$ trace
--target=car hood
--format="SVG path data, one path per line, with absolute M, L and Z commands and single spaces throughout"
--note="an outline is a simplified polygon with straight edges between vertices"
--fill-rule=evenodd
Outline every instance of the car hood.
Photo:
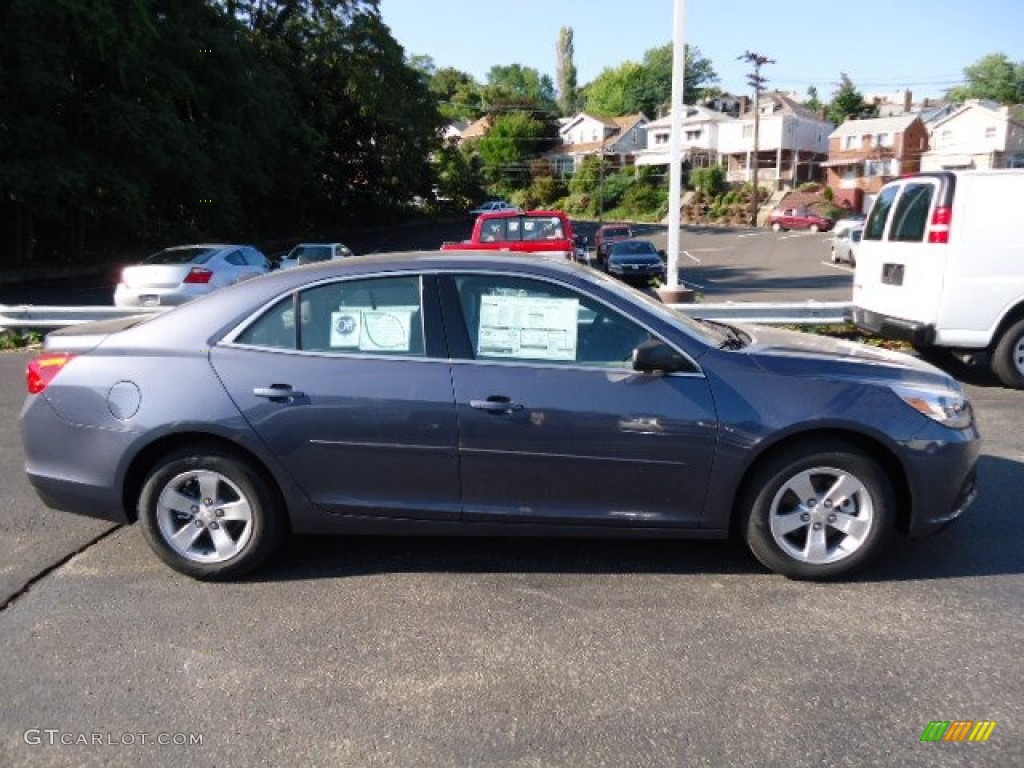
M 815 368 L 812 375 L 857 376 L 862 378 L 890 381 L 910 381 L 938 386 L 960 388 L 953 378 L 943 371 L 912 355 L 847 340 L 763 326 L 735 326 L 750 335 L 752 341 L 743 351 L 756 358 L 759 364 L 766 369 L 776 371 L 789 370 L 794 363 L 801 361 L 804 369 L 808 358 L 820 360 L 821 365 Z

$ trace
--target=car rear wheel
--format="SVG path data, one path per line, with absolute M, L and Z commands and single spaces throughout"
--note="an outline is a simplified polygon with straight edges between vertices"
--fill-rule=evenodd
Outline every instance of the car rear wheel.
M 820 232 L 820 228 L 818 224 L 814 223 L 810 225 L 810 231 L 814 233 Z
M 141 527 L 150 546 L 163 561 L 179 572 L 202 580 L 224 580 L 240 576 L 262 563 L 279 545 L 285 529 L 273 492 L 247 462 L 215 446 L 197 446 L 168 454 L 148 474 L 140 496 L 138 510 Z
M 895 500 L 890 482 L 877 462 L 853 446 L 839 440 L 818 440 L 781 453 L 761 468 L 753 478 L 743 503 L 746 518 L 741 521 L 741 529 L 753 554 L 767 567 L 790 578 L 808 580 L 828 580 L 847 576 L 874 558 L 885 544 L 893 526 Z
M 1020 389 L 1024 388 L 1024 318 L 1007 328 L 1000 337 L 993 351 L 991 361 L 991 367 L 993 371 L 1003 385 L 1012 388 Z

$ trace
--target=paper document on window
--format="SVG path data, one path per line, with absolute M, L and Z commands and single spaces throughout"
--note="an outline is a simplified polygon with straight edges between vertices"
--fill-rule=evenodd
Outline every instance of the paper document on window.
M 568 299 L 510 296 L 481 296 L 478 352 L 481 356 L 571 361 L 576 360 L 578 300 Z
M 374 309 L 367 307 L 347 307 L 331 313 L 331 331 L 330 344 L 331 348 L 346 349 L 355 349 L 368 352 L 405 352 L 410 350 L 412 311 L 407 309 Z

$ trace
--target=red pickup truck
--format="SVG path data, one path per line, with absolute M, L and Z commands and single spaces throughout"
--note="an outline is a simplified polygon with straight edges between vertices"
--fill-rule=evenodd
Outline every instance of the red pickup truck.
M 440 250 L 504 251 L 535 254 L 540 256 L 559 257 L 572 261 L 577 259 L 577 246 L 584 246 L 584 241 L 575 237 L 569 217 L 563 211 L 541 210 L 526 211 L 507 211 L 481 214 L 476 220 L 471 239 L 459 242 L 444 242 Z

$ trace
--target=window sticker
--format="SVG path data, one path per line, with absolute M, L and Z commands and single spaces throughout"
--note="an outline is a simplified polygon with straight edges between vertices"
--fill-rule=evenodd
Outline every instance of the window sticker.
M 374 309 L 370 307 L 346 307 L 331 313 L 331 328 L 330 345 L 332 349 L 357 349 L 364 352 L 410 352 L 412 316 L 414 310 L 407 308 Z
M 478 355 L 488 357 L 575 361 L 577 349 L 577 323 L 579 303 L 577 299 L 550 298 L 495 295 L 481 297 Z

